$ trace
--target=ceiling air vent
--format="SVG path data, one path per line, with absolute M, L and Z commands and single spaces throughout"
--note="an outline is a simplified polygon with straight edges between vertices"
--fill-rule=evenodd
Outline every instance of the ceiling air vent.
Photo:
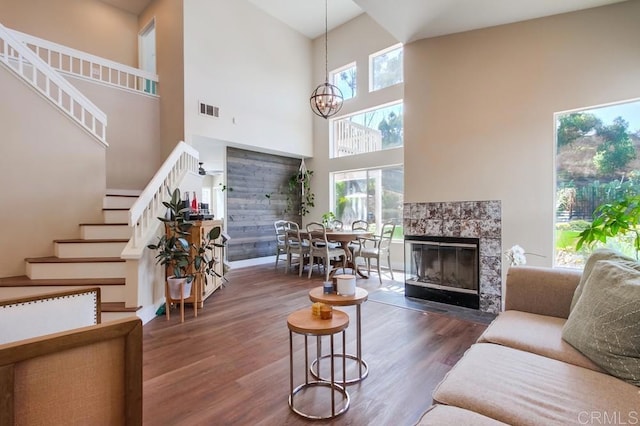
M 214 117 L 219 117 L 219 107 L 218 107 L 200 102 L 199 105 L 199 110 L 200 114 L 209 116 Z

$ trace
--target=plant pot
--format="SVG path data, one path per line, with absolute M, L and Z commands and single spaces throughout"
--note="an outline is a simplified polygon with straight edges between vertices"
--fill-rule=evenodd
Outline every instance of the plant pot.
M 169 294 L 171 299 L 181 299 L 181 294 L 180 292 L 182 283 L 182 295 L 184 299 L 190 297 L 193 280 L 187 280 L 187 278 L 182 278 L 168 277 L 167 281 L 169 289 Z

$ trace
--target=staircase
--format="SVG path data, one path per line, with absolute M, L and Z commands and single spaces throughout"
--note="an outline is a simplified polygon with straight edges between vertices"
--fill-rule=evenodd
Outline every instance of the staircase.
M 106 195 L 103 202 L 103 223 L 85 223 L 79 225 L 80 239 L 54 240 L 54 256 L 26 259 L 26 276 L 0 278 L 0 288 L 11 288 L 12 297 L 18 297 L 80 287 L 92 287 L 99 286 L 101 290 L 101 300 L 102 320 L 106 321 L 133 316 L 140 307 L 125 307 L 125 260 L 120 257 L 131 235 L 131 229 L 128 225 L 128 210 L 139 197 L 126 193 L 122 194 L 115 192 Z

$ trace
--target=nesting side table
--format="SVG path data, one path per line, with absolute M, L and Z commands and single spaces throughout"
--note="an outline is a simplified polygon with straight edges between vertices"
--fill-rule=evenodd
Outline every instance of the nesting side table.
M 292 411 L 303 417 L 314 420 L 334 418 L 346 412 L 349 407 L 349 396 L 345 388 L 345 377 L 343 373 L 343 386 L 336 384 L 334 362 L 334 335 L 342 332 L 342 341 L 343 355 L 346 341 L 345 336 L 345 330 L 350 322 L 347 314 L 339 310 L 333 310 L 333 315 L 331 319 L 321 319 L 312 315 L 312 309 L 310 308 L 301 309 L 290 314 L 287 319 L 287 325 L 289 329 L 290 369 L 290 386 L 289 405 Z M 330 380 L 309 380 L 308 336 L 315 336 L 317 340 L 317 346 L 320 348 L 321 336 L 330 336 L 331 365 Z M 296 395 L 312 387 L 326 387 L 330 389 L 331 405 L 331 414 L 315 414 L 306 412 L 296 406 L 295 399 Z M 294 370 L 293 353 L 293 333 L 304 335 L 305 371 L 305 381 L 294 389 Z M 336 412 L 336 392 L 342 396 L 342 407 Z M 344 360 L 343 356 L 343 372 L 344 372 Z
M 361 336 L 361 306 L 368 298 L 368 292 L 364 289 L 357 287 L 354 295 L 346 296 L 335 293 L 324 294 L 322 286 L 311 289 L 309 293 L 310 300 L 313 302 L 320 302 L 334 306 L 356 306 L 356 355 L 342 353 L 343 365 L 346 358 L 354 360 L 358 363 L 358 367 L 359 373 L 357 377 L 346 380 L 346 384 L 352 384 L 361 381 L 367 377 L 369 369 L 367 364 L 362 357 Z M 311 365 L 311 374 L 316 378 L 320 379 L 319 362 L 321 358 L 333 357 L 335 355 L 331 354 L 318 357 Z M 344 370 L 342 374 L 347 374 Z

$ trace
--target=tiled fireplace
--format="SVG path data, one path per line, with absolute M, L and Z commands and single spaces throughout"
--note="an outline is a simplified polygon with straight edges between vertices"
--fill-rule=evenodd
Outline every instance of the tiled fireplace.
M 501 273 L 502 267 L 501 230 L 501 201 L 463 201 L 459 202 L 404 203 L 403 221 L 405 236 L 419 237 L 423 239 L 441 240 L 446 239 L 477 239 L 479 247 L 478 276 L 478 285 L 479 311 L 497 314 L 500 310 L 502 281 Z M 412 290 L 408 292 L 419 297 L 430 298 L 427 292 L 416 292 Z M 411 262 L 411 258 L 404 261 Z

